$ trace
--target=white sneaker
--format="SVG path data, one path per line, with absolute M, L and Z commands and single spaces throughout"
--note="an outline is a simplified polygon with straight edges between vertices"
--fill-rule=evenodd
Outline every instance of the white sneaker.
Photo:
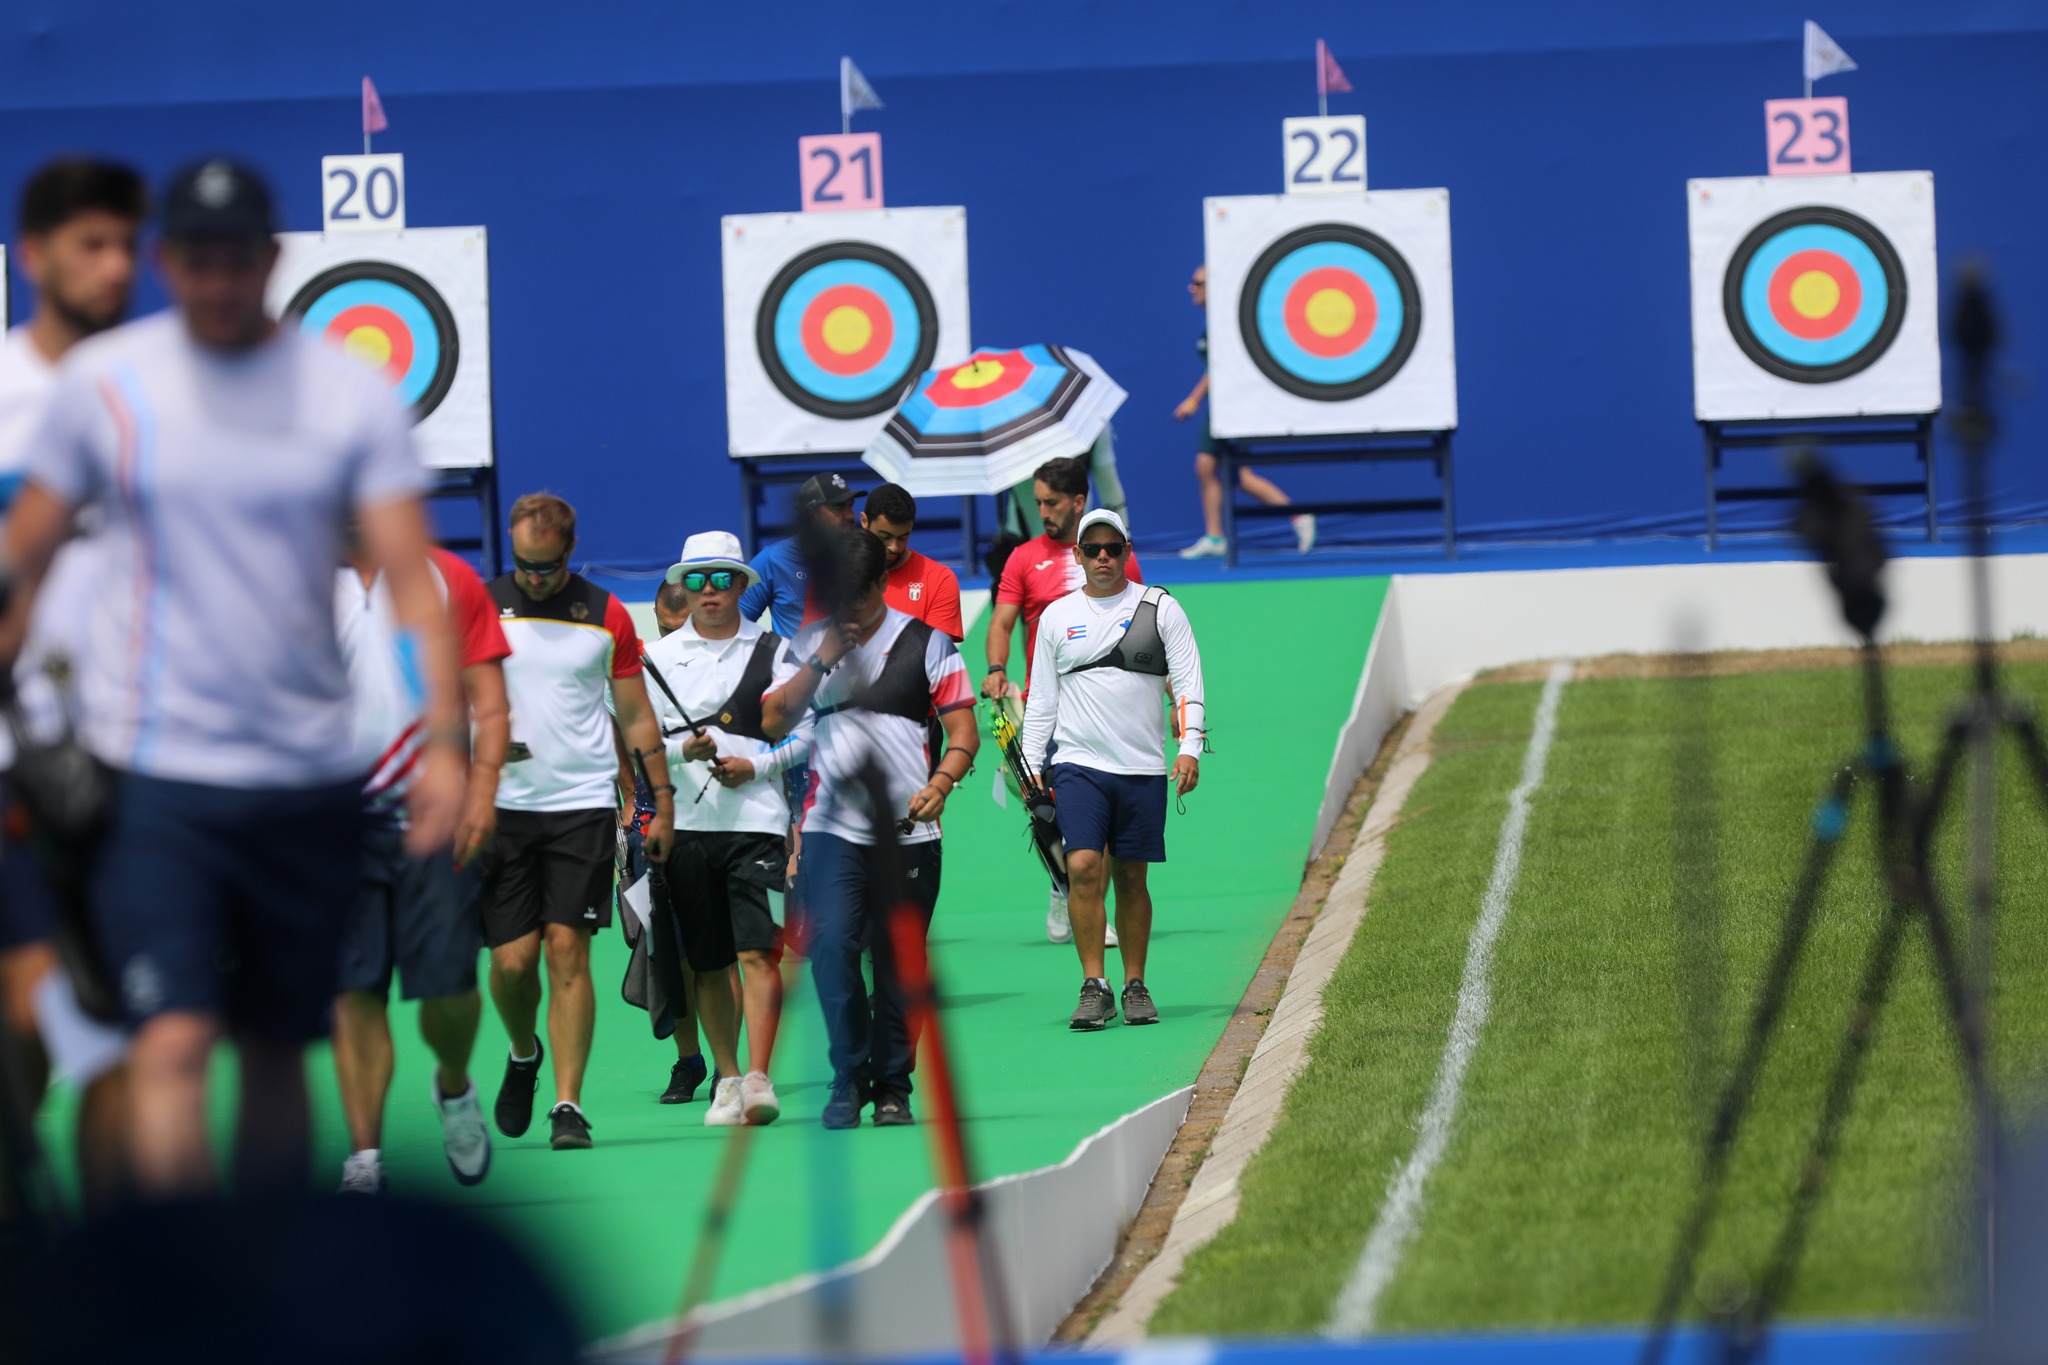
M 1046 924 L 1046 930 L 1049 941 L 1055 944 L 1069 943 L 1072 939 L 1067 894 L 1055 888 L 1051 891 Z
M 1181 559 L 1191 559 L 1223 557 L 1227 550 L 1227 542 L 1220 536 L 1205 535 L 1178 553 Z
M 771 1080 L 764 1072 L 753 1071 L 746 1074 L 740 1082 L 740 1098 L 745 1123 L 759 1126 L 773 1123 L 779 1116 L 779 1103 Z
M 443 1131 L 444 1156 L 457 1183 L 471 1187 L 482 1182 L 488 1173 L 492 1156 L 492 1145 L 488 1127 L 480 1108 L 476 1087 L 473 1081 L 464 1094 L 449 1099 L 440 1091 L 437 1074 L 432 1081 L 433 1097 Z
M 1313 514 L 1304 514 L 1291 517 L 1291 524 L 1296 535 L 1299 552 L 1305 554 L 1310 552 L 1316 543 L 1317 533 L 1317 520 Z
M 717 1083 L 714 1094 L 704 1119 L 705 1126 L 743 1126 L 746 1122 L 742 1099 L 742 1079 L 738 1077 L 721 1077 Z
M 386 1187 L 386 1178 L 378 1153 L 373 1151 L 353 1153 L 344 1163 L 343 1175 L 337 1193 L 343 1195 L 363 1195 L 374 1196 L 384 1194 Z
M 1112 916 L 1106 920 L 1105 929 L 1105 948 L 1118 948 L 1119 942 Z

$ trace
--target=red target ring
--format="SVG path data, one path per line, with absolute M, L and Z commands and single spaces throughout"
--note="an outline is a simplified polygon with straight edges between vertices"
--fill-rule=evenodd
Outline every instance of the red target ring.
M 871 290 L 856 284 L 836 284 L 821 291 L 804 310 L 799 329 L 805 354 L 823 370 L 836 375 L 856 375 L 875 367 L 889 351 L 895 336 L 893 317 L 882 299 Z
M 1789 255 L 1773 272 L 1768 285 L 1768 302 L 1773 318 L 1792 335 L 1807 340 L 1824 340 L 1842 332 L 1857 318 L 1862 302 L 1862 283 L 1850 263 L 1831 251 L 1808 249 Z
M 358 358 L 377 361 L 376 368 L 389 382 L 396 384 L 407 374 L 413 362 L 414 346 L 410 328 L 390 309 L 372 304 L 362 304 L 345 308 L 330 321 L 324 332 L 325 339 Z M 378 351 L 367 355 L 362 354 L 373 345 Z
M 1326 266 L 1307 271 L 1288 290 L 1283 305 L 1283 320 L 1289 337 L 1302 349 L 1317 357 L 1334 358 L 1351 354 L 1370 336 L 1378 321 L 1378 306 L 1370 286 L 1354 272 Z

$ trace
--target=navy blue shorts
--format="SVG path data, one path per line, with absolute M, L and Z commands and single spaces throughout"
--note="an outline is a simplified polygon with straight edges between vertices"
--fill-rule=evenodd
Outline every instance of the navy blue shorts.
M 4 785 L 0 785 L 0 953 L 52 937 L 56 916 L 54 894 L 40 857 L 27 839 L 27 817 Z
M 358 900 L 343 952 L 340 988 L 387 998 L 396 967 L 404 1000 L 459 996 L 477 988 L 477 958 L 483 944 L 480 910 L 482 879 L 480 859 L 463 869 L 454 868 L 451 850 L 444 849 L 424 858 L 414 858 L 403 850 L 403 830 L 374 826 L 365 833 Z
M 1112 773 L 1070 763 L 1058 763 L 1047 770 L 1062 840 L 1066 849 L 1104 851 L 1120 861 L 1153 863 L 1166 861 L 1164 834 L 1168 787 L 1167 775 L 1131 775 Z
M 231 1032 L 279 1042 L 311 1042 L 327 1034 L 329 1005 L 337 990 L 343 941 L 360 892 L 363 818 L 359 782 L 290 789 L 237 789 L 123 774 L 117 777 L 111 820 L 88 890 L 89 906 L 106 967 L 133 1022 L 176 1010 L 222 1015 Z

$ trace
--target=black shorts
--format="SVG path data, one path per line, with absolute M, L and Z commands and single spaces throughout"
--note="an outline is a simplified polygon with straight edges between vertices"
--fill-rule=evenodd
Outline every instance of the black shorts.
M 326 1036 L 344 938 L 356 895 L 363 813 L 359 781 L 301 789 L 224 788 L 123 773 L 117 778 L 112 813 L 88 886 L 90 911 L 105 969 L 120 991 L 131 1023 L 176 1010 L 223 1015 L 231 1031 L 279 1042 L 304 1043 Z
M 484 881 L 482 921 L 486 946 L 496 948 L 541 931 L 543 924 L 563 924 L 594 931 L 607 926 L 611 920 L 617 813 L 609 809 L 562 812 L 534 812 L 498 809 L 496 834 L 482 860 Z
M 714 972 L 733 964 L 742 950 L 777 954 L 779 935 L 769 908 L 768 890 L 782 887 L 787 858 L 784 837 L 747 832 L 678 832 L 662 875 L 683 942 L 684 955 L 695 972 Z
M 56 898 L 42 860 L 30 841 L 26 811 L 0 781 L 0 953 L 51 938 L 56 920 Z
M 343 951 L 340 988 L 386 998 L 396 967 L 404 1000 L 418 1000 L 462 995 L 477 987 L 477 955 L 483 943 L 478 909 L 482 880 L 478 862 L 464 869 L 455 869 L 450 849 L 417 859 L 405 853 L 402 830 L 370 828 L 364 842 L 359 902 Z

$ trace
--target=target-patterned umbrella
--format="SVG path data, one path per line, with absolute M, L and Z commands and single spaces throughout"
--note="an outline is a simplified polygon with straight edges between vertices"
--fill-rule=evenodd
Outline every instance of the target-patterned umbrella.
M 459 334 L 449 307 L 433 286 L 415 272 L 385 261 L 355 261 L 329 268 L 308 281 L 287 303 L 284 315 L 385 376 L 418 422 L 444 399 L 456 376 L 460 353 Z
M 938 344 L 937 313 L 930 290 L 916 270 L 895 253 L 869 242 L 827 243 L 799 254 L 779 271 L 763 295 L 756 316 L 756 344 L 763 367 L 776 387 L 797 406 L 821 416 L 845 420 L 871 416 L 895 406 L 911 382 L 931 364 Z
M 1086 354 L 1059 346 L 1039 344 L 1008 350 L 980 350 L 963 364 L 925 373 L 862 456 L 867 464 L 918 497 L 993 493 L 1017 484 L 1047 459 L 1082 454 L 1090 448 L 1127 394 Z
M 1899 256 L 1885 235 L 1865 219 L 1838 207 L 1813 206 L 1790 209 L 1766 220 L 1749 233 L 1730 258 L 1723 286 L 1723 308 L 1731 334 L 1744 353 L 1767 372 L 1795 382 L 1818 384 L 1844 379 L 1876 363 L 1897 336 L 1906 310 L 1907 289 Z
M 1275 385 L 1297 396 L 1330 403 L 1357 397 L 1385 385 L 1401 368 L 1413 351 L 1421 328 L 1422 303 L 1414 275 L 1401 253 L 1375 233 L 1351 223 L 1330 222 L 1295 229 L 1269 245 L 1247 273 L 1239 298 L 1239 329 L 1250 358 Z

